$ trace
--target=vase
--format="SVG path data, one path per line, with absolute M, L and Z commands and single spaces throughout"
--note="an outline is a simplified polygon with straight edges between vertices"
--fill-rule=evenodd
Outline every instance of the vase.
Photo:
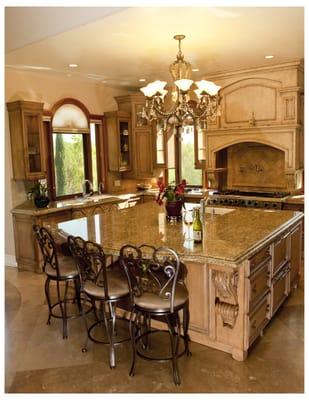
M 37 208 L 42 208 L 46 207 L 49 203 L 50 201 L 48 197 L 36 197 L 35 199 L 34 197 L 34 202 Z
M 181 200 L 176 200 L 174 201 L 167 201 L 165 206 L 166 208 L 166 215 L 167 219 L 171 219 L 180 220 L 182 217 L 181 210 L 182 212 L 183 201 Z

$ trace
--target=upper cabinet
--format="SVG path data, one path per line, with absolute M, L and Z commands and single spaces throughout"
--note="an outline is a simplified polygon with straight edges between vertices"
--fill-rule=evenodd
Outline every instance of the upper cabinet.
M 132 145 L 132 158 L 133 162 L 132 164 L 133 168 L 127 175 L 128 177 L 139 178 L 149 178 L 153 176 L 153 169 L 156 163 L 156 161 L 153 150 L 153 132 L 154 126 L 146 120 L 140 117 L 145 102 L 145 98 L 143 94 L 134 93 L 124 96 L 119 96 L 115 98 L 120 111 L 130 113 L 131 119 Z
M 246 70 L 228 72 L 215 76 L 211 76 L 211 79 L 216 81 L 222 87 L 220 94 L 221 115 L 209 122 L 209 129 L 266 126 L 297 124 L 302 124 L 303 118 L 303 65 L 301 61 L 296 61 L 288 63 L 254 68 Z
M 130 113 L 123 111 L 118 111 L 114 112 L 109 112 L 105 113 L 106 121 L 107 134 L 108 150 L 108 165 L 110 171 L 119 172 L 130 171 L 132 168 L 132 151 L 131 126 L 131 122 Z
M 7 107 L 9 114 L 9 119 L 12 155 L 13 175 L 13 179 L 20 180 L 34 180 L 46 178 L 46 166 L 44 146 L 43 123 L 43 103 L 32 102 L 28 101 L 16 101 L 7 103 Z

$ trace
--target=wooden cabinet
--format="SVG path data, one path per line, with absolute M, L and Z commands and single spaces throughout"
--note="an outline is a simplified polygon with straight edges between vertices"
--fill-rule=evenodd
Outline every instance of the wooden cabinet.
M 33 272 L 42 273 L 42 259 L 41 252 L 33 234 L 33 225 L 37 224 L 41 226 L 47 226 L 72 219 L 71 214 L 71 210 L 64 210 L 58 212 L 40 215 L 33 215 L 17 213 L 13 214 L 14 238 L 15 243 L 16 259 L 19 270 L 28 270 Z
M 26 101 L 16 101 L 7 103 L 7 108 L 9 113 L 9 117 L 11 144 L 13 171 L 13 179 L 20 180 L 34 180 L 46 178 L 46 171 L 43 126 L 42 117 L 43 119 L 43 103 L 39 103 Z
M 131 123 L 130 114 L 121 110 L 116 112 L 111 112 L 105 113 L 106 119 L 108 154 L 108 166 L 110 171 L 117 172 L 122 172 L 131 170 L 132 166 L 132 148 L 131 127 Z
M 149 178 L 153 176 L 154 159 L 153 152 L 153 125 L 146 120 L 140 117 L 146 99 L 142 93 L 136 93 L 125 96 L 119 96 L 115 98 L 120 111 L 129 113 L 131 120 L 132 144 L 132 168 L 130 172 L 126 173 L 127 178 Z

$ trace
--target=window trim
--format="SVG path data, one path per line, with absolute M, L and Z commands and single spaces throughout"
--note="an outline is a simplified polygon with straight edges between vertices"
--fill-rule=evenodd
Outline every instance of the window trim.
M 56 196 L 56 186 L 54 160 L 53 139 L 53 133 L 60 134 L 58 133 L 67 134 L 79 134 L 83 135 L 84 177 L 93 182 L 92 167 L 91 142 L 91 133 L 73 132 L 53 132 L 52 125 L 52 119 L 54 114 L 61 105 L 68 104 L 73 104 L 81 108 L 87 118 L 90 130 L 90 122 L 100 127 L 96 131 L 97 168 L 98 182 L 106 182 L 106 173 L 104 147 L 104 118 L 102 115 L 90 114 L 86 106 L 77 99 L 69 98 L 59 100 L 52 108 L 51 111 L 44 112 L 45 116 L 44 124 L 45 135 L 47 146 L 47 180 L 50 191 L 51 198 L 53 201 L 64 200 L 82 196 L 82 192 L 60 196 Z M 106 190 L 106 185 L 104 190 Z

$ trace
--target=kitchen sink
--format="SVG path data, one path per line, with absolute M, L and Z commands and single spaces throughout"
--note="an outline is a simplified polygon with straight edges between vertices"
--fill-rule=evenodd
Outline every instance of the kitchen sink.
M 116 198 L 115 196 L 108 194 L 101 194 L 99 195 L 95 195 L 88 197 L 80 197 L 78 198 L 65 201 L 63 201 L 63 205 L 71 206 L 80 205 L 86 204 L 91 202 L 94 203 L 107 199 Z
M 235 210 L 234 208 L 215 207 L 214 207 L 205 207 L 205 213 L 209 213 L 213 215 L 223 215 L 231 212 Z

